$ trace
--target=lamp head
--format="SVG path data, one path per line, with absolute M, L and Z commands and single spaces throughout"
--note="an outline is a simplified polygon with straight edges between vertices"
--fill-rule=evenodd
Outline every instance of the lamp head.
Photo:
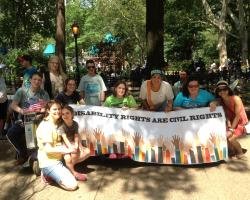
M 75 37 L 77 37 L 79 34 L 79 27 L 77 23 L 75 22 L 74 22 L 71 27 L 72 32 Z

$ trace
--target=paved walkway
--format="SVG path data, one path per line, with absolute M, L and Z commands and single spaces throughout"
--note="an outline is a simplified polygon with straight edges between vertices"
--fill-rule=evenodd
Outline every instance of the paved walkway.
M 44 200 L 48 199 L 53 200 L 81 199 L 88 200 L 161 200 L 165 199 L 170 200 L 226 200 L 250 200 L 249 186 L 250 180 L 250 159 L 242 160 L 232 160 L 214 165 L 189 167 L 149 165 L 133 162 L 129 160 L 107 160 L 89 159 L 87 162 L 87 167 L 81 166 L 79 168 L 88 172 L 89 181 L 79 183 L 79 190 L 72 192 L 67 192 L 55 186 L 41 184 L 40 177 L 37 177 L 28 170 L 21 169 L 20 167 L 13 167 L 14 153 L 7 142 L 2 140 L 0 144 L 0 200 L 14 200 L 27 199 Z M 243 147 L 248 148 L 250 145 L 250 135 L 240 140 Z M 249 149 L 245 156 L 249 157 L 250 151 Z

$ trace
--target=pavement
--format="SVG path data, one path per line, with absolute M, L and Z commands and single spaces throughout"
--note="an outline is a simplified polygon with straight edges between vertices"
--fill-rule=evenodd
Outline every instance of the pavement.
M 40 177 L 36 177 L 29 168 L 24 169 L 19 166 L 15 167 L 13 165 L 15 154 L 12 148 L 6 140 L 0 140 L 0 200 L 48 200 L 69 200 L 67 199 L 91 200 L 184 200 L 250 200 L 249 184 L 250 182 L 250 148 L 250 135 L 239 140 L 243 147 L 248 149 L 245 160 L 231 160 L 214 164 L 194 166 L 175 166 L 148 164 L 135 162 L 128 159 L 116 160 L 107 160 L 96 157 L 91 158 L 77 166 L 80 171 L 88 172 L 88 182 L 79 182 L 79 189 L 72 192 L 65 191 L 55 185 L 46 185 L 41 182 Z

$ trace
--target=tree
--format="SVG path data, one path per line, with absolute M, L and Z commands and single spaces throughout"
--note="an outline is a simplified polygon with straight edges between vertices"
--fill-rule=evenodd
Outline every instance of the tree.
M 248 55 L 248 33 L 246 21 L 247 20 L 246 15 L 244 8 L 243 0 L 237 0 L 237 5 L 238 17 L 236 16 L 230 7 L 228 7 L 227 11 L 229 16 L 230 16 L 233 21 L 236 28 L 238 32 L 238 36 L 240 36 L 235 38 L 239 38 L 240 42 L 241 50 L 241 54 L 243 65 L 248 66 L 249 68 Z M 234 3 L 233 6 L 235 6 Z
M 30 43 L 29 42 L 33 34 L 38 33 L 45 37 L 49 37 L 54 31 L 54 18 L 50 18 L 54 15 L 55 2 L 52 0 L 42 1 L 44 0 L 18 0 L 12 1 L 4 0 L 0 0 L 0 12 L 1 10 L 0 19 L 0 44 L 6 46 L 10 48 L 18 48 L 29 47 Z
M 163 44 L 164 42 L 163 38 L 164 30 L 164 1 L 162 0 L 154 1 L 156 0 L 146 0 L 146 29 L 147 51 L 147 68 L 149 72 L 152 68 L 156 68 L 161 69 L 165 66 L 163 51 L 164 53 L 164 48 Z
M 57 12 L 56 17 L 56 53 L 58 56 L 63 67 L 64 71 L 66 71 L 65 60 L 65 11 L 64 0 L 57 0 L 56 9 Z
M 211 24 L 217 28 L 219 33 L 218 36 L 218 45 L 217 47 L 219 51 L 219 55 L 220 65 L 223 66 L 226 64 L 227 58 L 227 46 L 226 41 L 227 37 L 226 22 L 227 11 L 228 5 L 228 0 L 220 0 L 221 5 L 221 9 L 215 15 L 211 8 L 207 1 L 208 0 L 202 0 L 203 6 L 205 10 L 207 17 L 207 18 Z

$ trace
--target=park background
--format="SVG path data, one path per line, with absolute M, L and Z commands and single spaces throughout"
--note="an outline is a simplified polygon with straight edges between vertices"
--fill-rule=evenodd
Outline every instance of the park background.
M 204 71 L 203 76 L 208 77 L 211 71 L 217 72 L 221 69 L 225 69 L 228 76 L 233 75 L 237 78 L 241 78 L 242 71 L 247 73 L 249 68 L 248 59 L 249 55 L 248 48 L 249 44 L 248 35 L 250 27 L 250 9 L 249 2 L 241 0 L 236 1 L 220 0 L 127 0 L 50 0 L 46 1 L 28 0 L 18 0 L 12 1 L 0 0 L 0 63 L 8 66 L 4 72 L 4 77 L 7 83 L 16 89 L 19 85 L 22 72 L 17 61 L 18 56 L 27 53 L 33 55 L 35 67 L 47 69 L 47 59 L 54 54 L 58 55 L 65 70 L 69 76 L 81 77 L 86 71 L 84 65 L 86 60 L 90 58 L 95 59 L 99 72 L 109 87 L 115 82 L 111 77 L 134 80 L 138 80 L 138 74 L 141 80 L 147 78 L 151 69 L 156 68 L 163 69 L 168 74 L 175 74 L 179 69 L 184 68 L 194 72 L 199 67 Z M 73 24 L 77 26 L 79 30 L 74 36 L 72 32 Z M 50 45 L 53 51 L 46 51 Z M 170 83 L 174 82 L 175 78 L 169 79 Z M 230 81 L 230 77 L 220 76 L 226 78 Z M 215 68 L 210 66 L 216 63 Z

